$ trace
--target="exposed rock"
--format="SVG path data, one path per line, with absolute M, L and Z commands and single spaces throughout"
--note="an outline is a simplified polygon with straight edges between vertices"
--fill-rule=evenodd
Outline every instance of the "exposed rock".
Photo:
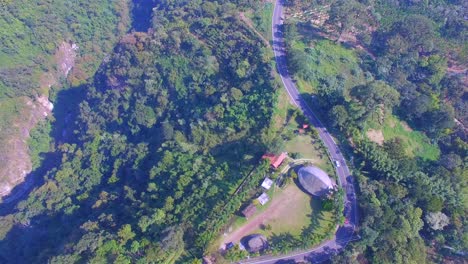
M 65 42 L 62 42 L 57 51 L 55 55 L 56 62 L 58 67 L 58 72 L 60 76 L 67 77 L 69 73 L 74 66 L 77 55 L 77 51 L 79 48 L 77 44 L 67 42 L 63 41 Z
M 46 96 L 39 96 L 34 100 L 24 97 L 20 99 L 24 106 L 20 111 L 19 118 L 13 121 L 9 133 L 10 137 L 5 140 L 6 144 L 2 147 L 9 149 L 4 149 L 0 158 L 0 179 L 4 180 L 0 186 L 0 196 L 2 197 L 9 194 L 14 187 L 15 186 L 24 181 L 25 177 L 32 171 L 32 165 L 27 142 L 30 130 L 52 113 L 53 105 Z

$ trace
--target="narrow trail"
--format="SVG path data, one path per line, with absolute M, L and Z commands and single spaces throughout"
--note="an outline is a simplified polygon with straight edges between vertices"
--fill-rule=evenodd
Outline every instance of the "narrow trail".
M 244 12 L 240 12 L 239 15 L 240 19 L 250 28 L 257 34 L 268 47 L 270 47 L 270 43 L 269 42 L 261 33 L 257 31 L 253 25 L 252 21 L 247 17 L 246 17 Z

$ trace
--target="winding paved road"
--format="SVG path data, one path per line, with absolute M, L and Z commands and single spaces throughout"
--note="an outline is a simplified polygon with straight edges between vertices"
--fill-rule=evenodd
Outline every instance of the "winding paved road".
M 286 54 L 286 48 L 284 40 L 283 25 L 283 5 L 282 0 L 276 0 L 275 6 L 272 19 L 273 47 L 278 71 L 284 86 L 289 95 L 291 102 L 303 112 L 317 130 L 329 153 L 332 160 L 339 162 L 340 166 L 336 166 L 336 172 L 338 176 L 338 183 L 345 191 L 344 202 L 345 208 L 343 213 L 348 220 L 347 223 L 337 229 L 333 239 L 324 242 L 318 246 L 311 249 L 295 252 L 286 255 L 278 256 L 265 256 L 240 262 L 247 264 L 261 264 L 288 263 L 289 260 L 294 261 L 300 261 L 305 260 L 314 263 L 325 261 L 345 247 L 349 241 L 355 240 L 354 235 L 354 231 L 358 223 L 357 202 L 353 183 L 354 179 L 350 172 L 345 159 L 332 137 L 324 126 L 306 103 L 301 97 L 299 92 L 287 69 Z

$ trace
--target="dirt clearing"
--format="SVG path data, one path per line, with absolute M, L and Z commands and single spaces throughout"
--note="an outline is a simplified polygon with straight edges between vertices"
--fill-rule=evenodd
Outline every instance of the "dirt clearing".
M 366 134 L 369 140 L 376 143 L 380 145 L 383 145 L 384 141 L 384 136 L 382 130 L 381 130 L 369 129 Z
M 282 193 L 280 193 L 274 196 L 269 206 L 266 210 L 255 216 L 242 226 L 236 230 L 223 236 L 221 247 L 222 246 L 229 242 L 238 243 L 241 238 L 250 234 L 259 233 L 262 225 L 269 225 L 272 227 L 271 232 L 278 233 L 286 232 L 297 233 L 304 227 L 308 225 L 310 221 L 310 215 L 312 214 L 311 201 L 311 197 L 303 192 L 294 184 L 289 184 L 284 190 L 276 189 Z

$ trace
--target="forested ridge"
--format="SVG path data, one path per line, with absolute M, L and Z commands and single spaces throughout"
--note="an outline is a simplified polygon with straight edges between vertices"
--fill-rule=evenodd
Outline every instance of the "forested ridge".
M 133 33 L 125 35 L 90 83 L 85 86 L 86 96 L 72 115 L 74 136 L 70 140 L 57 146 L 62 162 L 46 173 L 43 184 L 29 194 L 16 208 L 15 212 L 1 217 L 0 257 L 3 263 L 71 263 L 80 262 L 103 263 L 161 263 L 188 262 L 203 255 L 205 249 L 234 211 L 238 210 L 249 190 L 256 186 L 266 167 L 259 158 L 269 144 L 269 139 L 261 135 L 269 126 L 276 99 L 272 78 L 271 53 L 257 35 L 237 18 L 238 9 L 252 7 L 247 3 L 200 1 L 163 2 L 155 5 L 151 30 L 147 33 Z M 234 192 L 245 177 L 247 181 L 234 197 Z

